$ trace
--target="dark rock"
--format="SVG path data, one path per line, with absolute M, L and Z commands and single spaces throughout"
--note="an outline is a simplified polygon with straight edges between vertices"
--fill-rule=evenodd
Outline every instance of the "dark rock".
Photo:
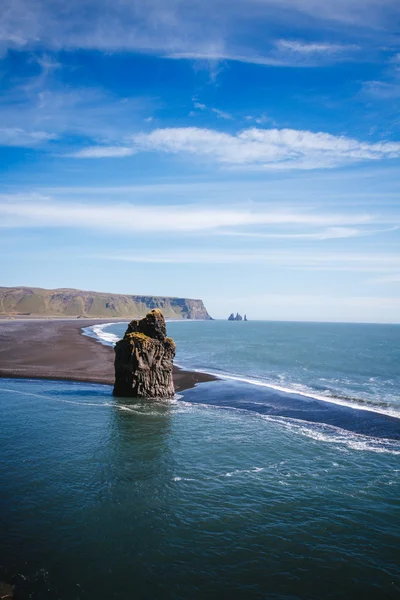
M 160 310 L 154 309 L 146 315 L 146 317 L 140 320 L 132 320 L 129 325 L 125 335 L 132 333 L 141 333 L 151 338 L 159 340 L 164 340 L 166 337 L 166 327 L 165 320 Z
M 243 318 L 238 312 L 235 317 L 234 313 L 231 313 L 231 314 L 228 318 L 229 321 L 242 321 L 243 319 Z M 247 320 L 246 318 L 245 320 Z
M 247 321 L 248 321 L 246 314 L 244 315 L 244 319 L 242 320 Z
M 154 309 L 148 313 L 144 319 L 131 321 L 123 339 L 118 342 L 115 347 L 115 378 L 114 395 L 125 397 L 158 398 L 172 398 L 175 392 L 172 376 L 173 361 L 175 354 L 175 344 L 172 339 L 166 336 L 166 327 L 163 315 L 159 309 Z
M 234 313 L 231 313 L 229 317 L 228 318 L 229 321 L 234 321 L 235 319 Z

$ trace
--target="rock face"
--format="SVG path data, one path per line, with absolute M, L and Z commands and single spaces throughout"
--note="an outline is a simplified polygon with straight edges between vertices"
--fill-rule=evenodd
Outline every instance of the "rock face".
M 242 321 L 243 319 L 242 317 L 238 312 L 235 317 L 234 313 L 231 313 L 231 314 L 228 318 L 229 321 Z
M 124 397 L 155 398 L 172 398 L 175 392 L 172 375 L 173 361 L 175 354 L 175 344 L 172 339 L 167 337 L 164 316 L 160 310 L 154 309 L 147 314 L 145 318 L 132 321 L 127 328 L 124 338 L 115 345 L 115 378 L 114 395 Z
M 95 318 L 143 318 L 149 310 L 159 308 L 167 318 L 180 319 L 198 319 L 207 320 L 211 319 L 202 301 L 198 299 L 113 294 L 69 289 L 46 290 L 39 288 L 22 287 L 14 288 L 0 287 L 0 315 L 75 316 Z

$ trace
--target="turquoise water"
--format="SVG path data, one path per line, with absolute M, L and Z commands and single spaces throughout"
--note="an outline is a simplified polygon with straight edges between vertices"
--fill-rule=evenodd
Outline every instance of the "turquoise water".
M 220 341 L 209 345 L 209 357 L 205 351 L 214 324 L 220 333 L 225 324 L 211 323 L 169 323 L 169 333 L 177 339 L 180 361 L 198 360 L 194 366 L 206 366 L 239 377 L 203 384 L 182 394 L 172 403 L 136 402 L 113 398 L 110 386 L 48 381 L 0 380 L 0 580 L 15 582 L 19 598 L 74 600 L 125 599 L 292 599 L 311 600 L 351 598 L 375 599 L 400 597 L 399 532 L 400 420 L 378 411 L 395 407 L 396 387 L 388 383 L 376 407 L 370 397 L 358 394 L 353 407 L 323 399 L 241 381 L 253 377 L 264 385 L 270 375 L 257 350 L 257 370 L 245 372 L 240 355 L 235 370 L 216 360 L 223 353 Z M 394 382 L 399 373 L 380 370 L 397 351 L 393 349 L 382 362 L 376 361 L 373 378 Z M 347 380 L 356 380 L 365 394 L 368 372 L 354 373 L 346 364 Z M 237 333 L 229 334 L 225 347 L 235 356 Z M 389 339 L 398 331 L 383 328 L 382 347 L 390 348 Z M 291 375 L 288 351 L 281 351 L 279 374 L 286 356 L 287 377 Z M 362 346 L 367 354 L 379 340 L 375 329 L 372 340 Z M 309 368 L 317 372 L 318 353 L 308 360 Z M 300 382 L 293 377 L 292 381 L 314 391 L 312 379 Z M 254 335 L 253 342 L 259 349 L 263 342 Z M 366 402 L 368 410 L 359 409 Z
M 262 385 L 284 392 L 292 392 L 323 400 L 400 416 L 400 325 L 308 323 L 274 322 L 182 321 L 168 323 L 168 331 L 177 343 L 177 363 L 190 369 L 195 369 Z M 126 328 L 125 324 L 95 327 L 95 332 L 106 344 L 122 337 Z

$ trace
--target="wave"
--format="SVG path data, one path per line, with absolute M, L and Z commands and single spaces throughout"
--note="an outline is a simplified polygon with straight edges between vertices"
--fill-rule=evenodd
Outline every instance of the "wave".
M 104 345 L 110 346 L 114 346 L 115 344 L 120 338 L 115 334 L 105 331 L 105 329 L 111 326 L 115 325 L 115 323 L 105 323 L 107 324 L 96 325 L 82 328 L 82 334 L 88 337 L 96 339 Z
M 380 403 L 369 401 L 363 398 L 334 393 L 327 389 L 325 393 L 318 391 L 303 384 L 291 383 L 288 385 L 281 385 L 270 381 L 258 379 L 242 375 L 227 373 L 218 370 L 196 369 L 186 365 L 176 363 L 180 368 L 192 371 L 205 373 L 216 377 L 220 379 L 239 382 L 275 390 L 281 393 L 300 396 L 353 409 L 366 411 L 384 415 L 398 419 L 400 419 L 400 409 L 390 406 L 387 402 L 381 401 Z M 110 346 L 114 346 L 120 337 L 113 333 L 105 331 L 109 327 L 115 325 L 115 323 L 105 323 L 107 324 L 96 325 L 82 329 L 83 334 L 96 339 L 102 344 Z
M 97 340 L 104 345 L 110 346 L 114 346 L 121 338 L 117 335 L 113 333 L 107 332 L 106 329 L 117 324 L 112 322 L 103 324 L 86 327 L 82 328 L 82 334 L 86 336 L 91 337 Z M 167 322 L 172 322 L 176 323 L 185 322 L 196 322 L 196 319 L 176 319 L 178 320 L 170 319 L 166 319 Z M 121 322 L 118 324 L 125 324 L 125 322 Z
M 367 411 L 377 413 L 400 419 L 400 410 L 389 406 L 387 403 L 373 404 L 362 398 L 338 395 L 334 395 L 328 390 L 326 394 L 320 393 L 302 384 L 292 384 L 292 387 L 278 385 L 274 383 L 241 376 L 215 372 L 216 371 L 207 371 L 208 374 L 227 380 L 231 380 L 245 383 L 256 386 L 269 388 L 285 394 L 295 395 L 343 406 L 354 409 Z
M 160 410 L 170 409 L 174 411 L 182 411 L 213 410 L 226 415 L 246 415 L 246 417 L 260 419 L 283 428 L 290 433 L 304 436 L 316 442 L 320 442 L 334 444 L 340 448 L 358 451 L 368 451 L 376 453 L 386 453 L 400 456 L 400 442 L 391 439 L 369 436 L 346 430 L 337 426 L 320 423 L 311 422 L 290 417 L 267 415 L 241 408 L 203 403 L 195 403 L 184 401 L 179 394 L 173 400 L 155 402 L 150 405 L 146 403 L 130 405 L 115 401 L 111 402 L 107 401 L 91 402 L 68 400 L 51 394 L 47 395 L 24 391 L 0 386 L 0 391 L 32 397 L 47 401 L 84 407 L 108 409 L 115 409 L 135 414 L 142 417 L 160 416 Z M 231 477 L 247 470 L 235 470 L 218 476 Z M 248 470 L 248 472 L 261 472 L 265 467 L 255 466 Z
M 332 443 L 352 450 L 363 451 L 369 451 L 377 453 L 386 453 L 400 456 L 400 442 L 392 439 L 369 436 L 344 429 L 334 425 L 313 422 L 296 418 L 271 415 L 266 415 L 240 408 L 214 405 L 203 403 L 198 403 L 194 404 L 186 401 L 182 401 L 178 403 L 186 408 L 197 409 L 210 409 L 248 415 L 277 425 L 293 433 L 304 436 L 317 442 Z M 225 474 L 225 476 L 230 476 L 230 474 Z

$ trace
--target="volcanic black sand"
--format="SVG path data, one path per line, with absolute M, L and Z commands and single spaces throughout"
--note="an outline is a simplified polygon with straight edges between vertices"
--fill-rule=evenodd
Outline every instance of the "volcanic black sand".
M 57 319 L 6 320 L 0 319 L 0 377 L 57 379 L 109 384 L 114 384 L 114 352 L 112 347 L 104 346 L 93 338 L 82 335 L 81 328 L 101 323 L 109 322 L 109 320 Z M 174 366 L 174 381 L 176 392 L 188 389 L 199 383 L 212 380 L 216 378 L 202 373 L 186 371 Z

